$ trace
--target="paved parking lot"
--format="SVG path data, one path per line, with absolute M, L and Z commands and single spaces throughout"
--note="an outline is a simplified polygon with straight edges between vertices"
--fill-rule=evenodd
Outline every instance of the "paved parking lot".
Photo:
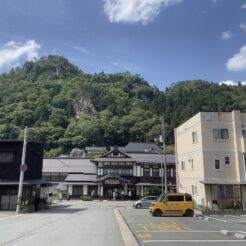
M 120 208 L 119 210 L 131 230 L 141 245 L 153 245 L 186 246 L 195 245 L 208 246 L 215 245 L 222 246 L 227 246 L 231 245 L 240 246 L 246 245 L 246 240 L 234 237 L 234 234 L 239 232 L 242 234 L 246 234 L 246 217 L 234 216 L 214 216 L 206 218 L 192 218 L 177 216 L 170 216 L 154 217 L 145 209 Z M 229 231 L 228 235 L 222 234 L 220 230 Z

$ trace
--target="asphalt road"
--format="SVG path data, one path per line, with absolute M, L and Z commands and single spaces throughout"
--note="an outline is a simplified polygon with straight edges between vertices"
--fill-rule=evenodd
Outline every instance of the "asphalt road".
M 154 217 L 145 209 L 121 208 L 120 211 L 131 230 L 141 245 L 156 246 L 162 245 L 175 246 L 232 246 L 246 246 L 246 240 L 242 240 L 234 237 L 233 235 L 237 232 L 244 232 L 246 235 L 246 218 L 234 216 L 235 217 L 225 216 L 227 217 L 222 216 L 212 217 L 207 220 L 195 218 L 191 218 L 179 216 L 170 216 Z M 227 230 L 231 232 L 228 236 L 221 233 L 221 230 Z
M 19 246 L 32 246 L 55 245 L 64 246 L 68 245 L 91 246 L 124 246 L 123 242 L 113 210 L 114 206 L 130 206 L 127 202 L 123 203 L 115 202 L 92 202 L 70 201 L 68 202 L 62 202 L 55 205 L 50 209 L 37 213 L 16 215 L 13 211 L 13 213 L 0 212 L 0 246 L 6 246 L 10 245 Z

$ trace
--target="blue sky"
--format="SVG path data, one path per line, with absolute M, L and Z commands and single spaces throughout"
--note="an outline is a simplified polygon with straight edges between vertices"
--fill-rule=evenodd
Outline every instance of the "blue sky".
M 0 5 L 0 72 L 8 71 L 13 66 L 21 65 L 25 61 L 51 54 L 63 55 L 85 72 L 93 73 L 102 71 L 107 72 L 115 72 L 128 71 L 139 74 L 151 84 L 163 89 L 174 82 L 190 79 L 203 79 L 216 82 L 227 80 L 240 81 L 246 81 L 246 0 L 87 0 L 1 0 Z

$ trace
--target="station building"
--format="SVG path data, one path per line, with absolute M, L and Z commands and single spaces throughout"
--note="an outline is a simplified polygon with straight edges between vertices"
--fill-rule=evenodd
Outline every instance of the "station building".
M 89 195 L 93 194 L 98 197 L 109 199 L 113 198 L 113 191 L 117 196 L 122 198 L 122 193 L 126 198 L 130 192 L 133 199 L 143 196 L 148 187 L 161 187 L 161 178 L 163 174 L 163 163 L 165 158 L 167 172 L 167 180 L 168 192 L 176 192 L 176 181 L 175 158 L 174 154 L 166 154 L 164 158 L 162 150 L 155 144 L 151 143 L 130 143 L 124 147 L 112 147 L 108 152 L 101 156 L 93 159 L 85 158 L 45 158 L 43 164 L 43 178 L 48 182 L 53 184 L 51 189 L 57 189 L 61 190 L 65 193 L 69 193 L 73 197 L 78 197 L 82 195 Z

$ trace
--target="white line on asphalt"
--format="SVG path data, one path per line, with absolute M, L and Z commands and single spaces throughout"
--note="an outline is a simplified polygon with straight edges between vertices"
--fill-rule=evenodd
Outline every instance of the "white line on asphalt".
M 244 242 L 245 244 L 245 240 L 235 240 L 237 239 L 233 240 L 185 240 L 181 239 L 183 240 L 179 240 L 173 239 L 175 240 L 144 240 L 143 243 L 151 243 L 166 242 L 176 242 L 174 243 L 181 242 L 207 242 L 205 243 L 209 242 L 213 243 L 214 242 Z
M 228 221 L 216 218 L 212 217 L 207 217 L 205 218 L 210 218 L 217 221 L 224 222 L 228 222 Z
M 222 231 L 193 231 L 195 230 L 191 231 L 169 231 L 153 230 L 149 230 L 147 231 L 136 231 L 136 233 L 144 233 L 142 232 L 148 233 L 146 232 L 150 233 L 153 232 L 168 233 L 219 233 Z M 237 231 L 229 231 L 232 232 L 239 232 Z
M 18 214 L 16 215 L 10 216 L 2 218 L 0 218 L 0 221 L 4 220 L 18 217 L 22 216 L 22 214 Z
M 231 217 L 239 219 L 241 218 L 239 216 L 229 215 L 224 215 L 224 217 Z

